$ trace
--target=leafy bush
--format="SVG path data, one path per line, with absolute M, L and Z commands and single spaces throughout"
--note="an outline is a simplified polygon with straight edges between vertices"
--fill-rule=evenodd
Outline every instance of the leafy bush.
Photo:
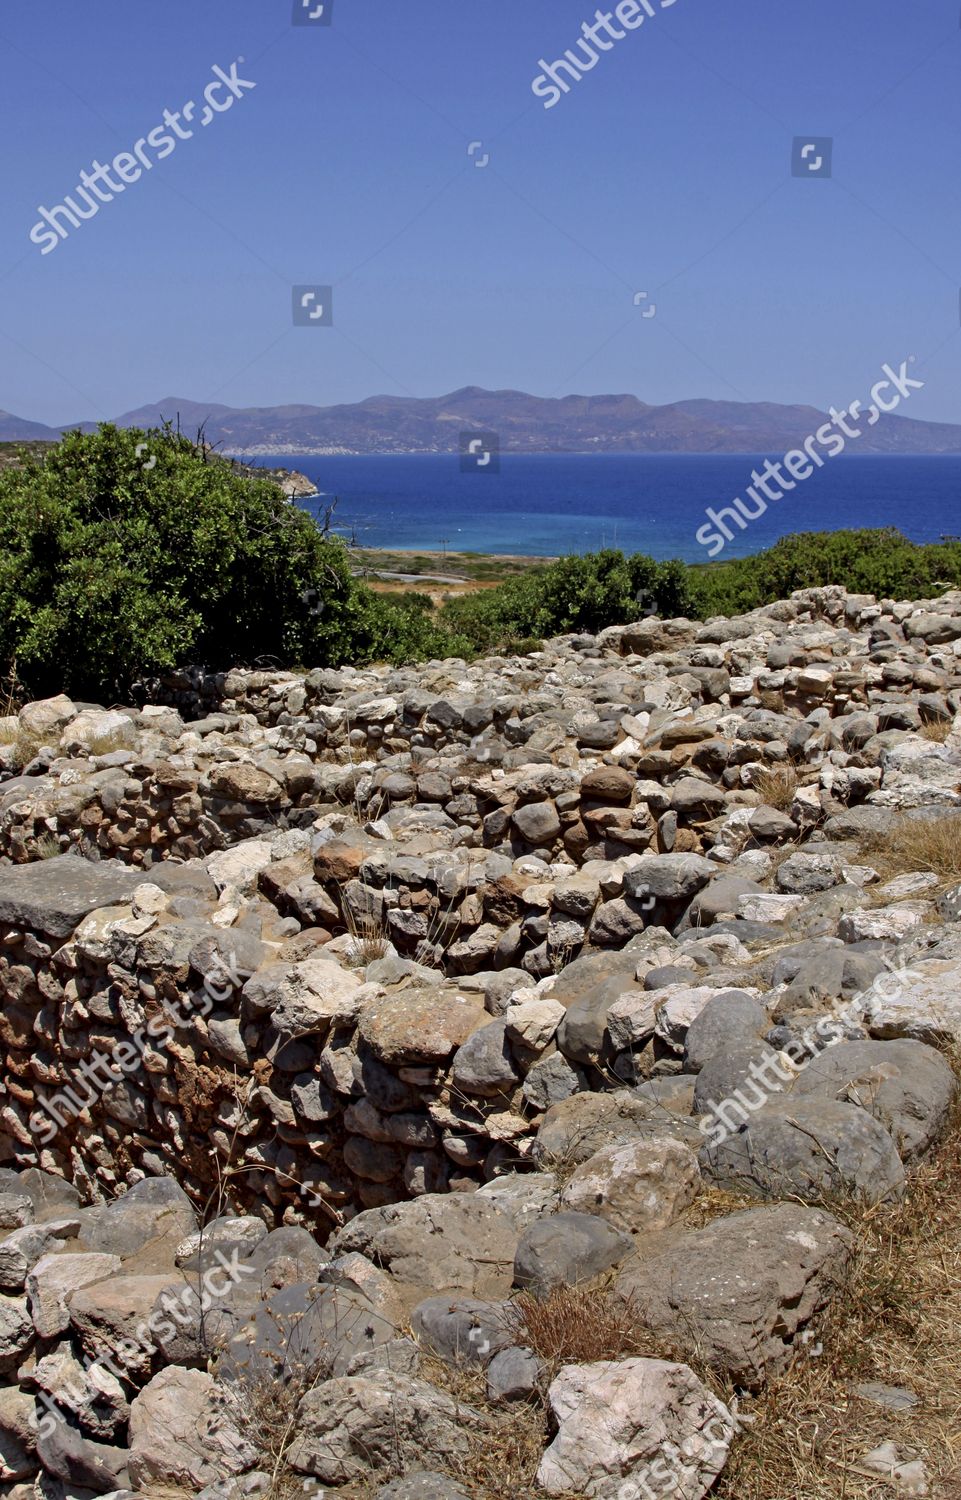
M 72 433 L 43 461 L 0 474 L 0 655 L 34 694 L 65 691 L 119 697 L 138 674 L 163 671 L 189 660 L 226 665 L 268 656 L 285 662 L 348 656 L 351 641 L 344 628 L 352 597 L 352 582 L 344 547 L 324 537 L 310 517 L 288 504 L 273 482 L 240 477 L 229 465 L 175 434 L 122 431 L 108 424 L 92 435 Z
M 444 624 L 468 638 L 477 650 L 516 649 L 520 641 L 574 632 L 595 633 L 610 625 L 628 623 L 649 611 L 676 616 L 691 605 L 684 565 L 676 562 L 660 563 L 639 554 L 628 558 L 618 551 L 608 550 L 599 553 L 567 557 L 523 577 L 509 580 L 496 589 L 447 601 L 440 615 Z
M 14 667 L 32 697 L 57 692 L 121 699 L 134 679 L 195 661 L 219 668 L 259 661 L 334 665 L 371 658 L 406 660 L 447 653 L 447 635 L 436 628 L 418 595 L 391 606 L 354 582 L 344 545 L 321 531 L 310 516 L 289 503 L 271 480 L 248 478 L 183 437 L 167 432 L 122 431 L 108 424 L 92 435 L 72 433 L 47 457 L 0 473 L 0 658 L 7 673 Z
M 783 597 L 798 589 L 839 583 L 852 592 L 872 593 L 878 597 L 917 598 L 934 594 L 961 581 L 961 541 L 924 545 L 913 544 L 894 528 L 796 534 L 783 538 L 770 549 L 752 557 L 688 569 L 697 616 L 739 613 Z

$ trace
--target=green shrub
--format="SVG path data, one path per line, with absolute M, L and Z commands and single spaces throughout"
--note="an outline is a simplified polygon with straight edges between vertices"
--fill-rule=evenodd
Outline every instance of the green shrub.
M 594 633 L 611 625 L 628 623 L 652 611 L 665 616 L 687 613 L 693 606 L 685 565 L 677 562 L 658 563 L 640 554 L 625 558 L 620 552 L 607 550 L 600 553 L 566 557 L 529 575 L 509 580 L 496 589 L 447 601 L 440 616 L 446 626 L 467 637 L 478 651 L 521 649 L 520 642 L 574 632 Z
M 122 431 L 108 424 L 92 435 L 72 433 L 45 460 L 0 473 L 0 660 L 15 664 L 21 679 L 33 695 L 59 691 L 119 698 L 137 675 L 162 671 L 191 660 L 222 667 L 266 657 L 283 662 L 347 660 L 351 653 L 350 619 L 354 588 L 344 546 L 324 536 L 310 517 L 287 502 L 273 482 L 236 475 L 227 464 L 172 433 Z
M 697 616 L 740 613 L 785 596 L 798 589 L 840 584 L 852 592 L 871 593 L 878 597 L 917 598 L 935 594 L 961 581 L 961 542 L 955 541 L 924 545 L 913 544 L 894 528 L 796 534 L 783 538 L 770 549 L 752 557 L 688 569 Z

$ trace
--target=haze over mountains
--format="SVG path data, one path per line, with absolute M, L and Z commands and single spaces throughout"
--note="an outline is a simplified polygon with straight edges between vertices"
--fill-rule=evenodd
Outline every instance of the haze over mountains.
M 388 454 L 457 452 L 462 431 L 477 430 L 498 433 L 503 453 L 782 453 L 798 446 L 831 417 L 811 406 L 693 399 L 654 407 L 631 395 L 539 397 L 516 391 L 491 391 L 470 387 L 436 398 L 376 396 L 358 403 L 323 407 L 300 405 L 240 409 L 173 396 L 116 417 L 120 426 L 150 428 L 171 420 L 192 437 L 203 423 L 207 438 L 228 452 L 248 454 Z M 961 426 L 890 415 L 867 428 L 849 450 L 864 454 L 961 454 Z M 57 429 L 0 411 L 0 441 L 55 440 L 70 426 L 92 431 L 96 423 L 69 423 Z

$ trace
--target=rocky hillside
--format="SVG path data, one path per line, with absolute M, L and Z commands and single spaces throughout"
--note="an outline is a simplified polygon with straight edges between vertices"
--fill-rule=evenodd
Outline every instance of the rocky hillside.
M 491 390 L 470 386 L 436 397 L 374 396 L 359 402 L 320 407 L 303 404 L 239 409 L 173 395 L 116 417 L 117 426 L 149 429 L 177 419 L 186 431 L 204 427 L 208 438 L 229 451 L 268 454 L 342 454 L 457 453 L 463 430 L 494 431 L 499 435 L 503 453 L 782 453 L 799 446 L 831 418 L 813 406 L 695 399 L 653 406 L 630 394 L 542 397 L 515 390 Z M 961 453 L 961 426 L 885 414 L 858 440 L 861 453 Z M 59 436 L 64 429 L 47 428 L 0 411 L 0 438 Z M 94 423 L 66 424 L 90 432 Z
M 903 1361 L 884 1360 L 892 1311 L 866 1246 L 883 1225 L 888 1256 L 922 1190 L 942 1194 L 923 1229 L 946 1308 L 958 1289 L 945 1163 L 957 1160 L 955 1051 L 961 1040 L 961 594 L 901 603 L 824 588 L 708 625 L 660 619 L 552 641 L 530 657 L 309 673 L 184 674 L 141 686 L 141 708 L 108 709 L 53 697 L 0 720 L 0 1481 L 9 1500 L 185 1493 L 216 1500 L 309 1493 L 378 1500 L 637 1500 L 650 1495 L 762 1500 L 841 1493 L 834 1462 L 860 1476 L 846 1495 L 951 1493 L 948 1432 L 957 1397 L 920 1334 L 905 1334 Z M 820 1398 L 861 1412 L 858 1448 L 825 1427 L 824 1488 L 804 1490 L 745 1458 L 779 1436 L 805 1453 L 804 1422 L 777 1395 L 851 1327 L 869 1261 L 874 1351 L 858 1351 L 860 1379 Z

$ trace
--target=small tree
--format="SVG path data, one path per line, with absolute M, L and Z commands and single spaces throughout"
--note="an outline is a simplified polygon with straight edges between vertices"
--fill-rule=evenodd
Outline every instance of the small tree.
M 119 699 L 137 675 L 159 673 L 191 660 L 221 669 L 267 657 L 282 663 L 336 664 L 352 656 L 352 628 L 361 609 L 343 545 L 322 533 L 309 515 L 290 504 L 272 481 L 245 478 L 177 433 L 121 430 L 108 424 L 93 434 L 70 433 L 44 462 L 33 461 L 0 474 L 0 660 L 7 671 L 15 660 L 20 679 L 34 696 L 59 691 Z

